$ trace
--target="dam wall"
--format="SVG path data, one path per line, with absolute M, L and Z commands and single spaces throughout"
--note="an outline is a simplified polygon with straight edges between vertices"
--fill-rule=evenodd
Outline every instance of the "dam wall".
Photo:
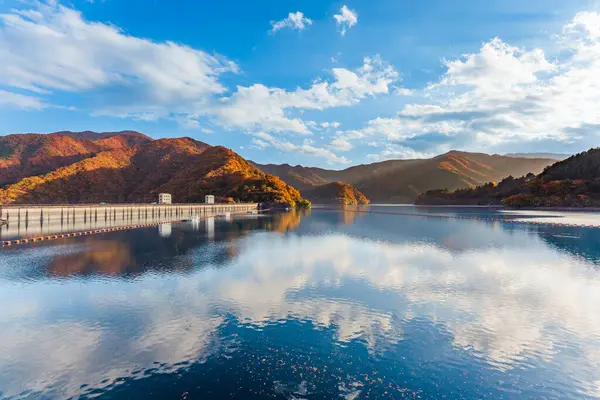
M 97 204 L 91 205 L 82 204 L 78 205 L 0 205 L 0 218 L 10 224 L 35 222 L 55 220 L 68 221 L 109 221 L 113 220 L 170 218 L 186 219 L 195 216 L 208 216 L 229 213 L 242 213 L 258 209 L 258 203 L 224 204 L 199 204 L 113 204 L 101 205 Z
M 74 205 L 8 205 L 0 206 L 0 217 L 5 223 L 0 226 L 0 240 L 34 237 L 46 235 L 131 226 L 166 223 L 191 219 L 195 216 L 205 218 L 227 214 L 243 214 L 258 209 L 258 203 L 228 204 L 203 204 L 182 204 L 162 205 L 140 204 Z

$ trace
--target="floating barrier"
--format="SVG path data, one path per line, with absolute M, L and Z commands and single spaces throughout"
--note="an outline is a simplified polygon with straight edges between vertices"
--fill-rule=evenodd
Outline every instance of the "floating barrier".
M 529 225 L 559 226 L 562 227 L 589 228 L 600 228 L 600 225 L 588 224 L 583 223 L 579 224 L 574 224 L 555 222 L 511 219 L 487 217 L 473 217 L 457 215 L 444 215 L 421 213 L 407 213 L 378 211 L 362 210 L 344 210 L 336 208 L 320 208 L 313 211 L 321 210 L 362 213 L 373 214 L 395 215 L 402 216 L 420 217 L 429 218 L 465 220 L 475 220 L 492 222 L 509 223 Z
M 173 220 L 175 221 L 155 222 L 146 224 L 142 224 L 118 227 L 105 228 L 93 230 L 68 233 L 64 233 L 53 235 L 19 239 L 11 240 L 2 242 L 2 246 L 11 246 L 20 244 L 24 244 L 41 241 L 46 241 L 69 238 L 111 232 L 128 230 L 161 225 L 171 223 L 178 223 L 185 222 L 182 220 Z

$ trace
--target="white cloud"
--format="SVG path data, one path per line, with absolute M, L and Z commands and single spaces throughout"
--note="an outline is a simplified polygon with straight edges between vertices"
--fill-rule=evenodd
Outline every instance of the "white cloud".
M 320 124 L 320 128 L 321 127 L 325 129 L 330 129 L 328 128 L 336 129 L 340 127 L 341 125 L 341 123 L 337 122 L 324 122 Z
M 249 87 L 238 87 L 236 92 L 231 97 L 227 98 L 208 112 L 215 116 L 218 123 L 226 127 L 241 128 L 248 130 L 259 129 L 275 132 L 294 132 L 302 134 L 310 134 L 309 128 L 298 118 L 291 118 L 286 115 L 286 109 L 297 107 L 289 98 L 289 93 L 282 89 L 276 88 L 270 88 L 261 84 L 256 84 Z
M 335 14 L 333 18 L 334 18 L 340 30 L 340 33 L 343 37 L 346 33 L 346 30 L 356 25 L 358 21 L 358 14 L 353 10 L 351 10 L 344 4 L 340 10 L 340 14 Z
M 303 30 L 314 22 L 310 19 L 305 17 L 303 13 L 298 11 L 294 13 L 289 13 L 288 17 L 282 20 L 272 22 L 272 28 L 271 32 L 273 33 L 279 30 L 287 27 L 288 28 L 296 30 Z
M 398 145 L 387 145 L 385 149 L 378 154 L 368 154 L 368 158 L 375 161 L 382 161 L 396 159 L 408 160 L 409 159 L 417 159 L 430 158 L 436 155 L 432 153 L 424 153 L 416 151 L 410 148 Z
M 0 84 L 46 94 L 57 91 L 80 92 L 98 89 L 96 100 L 99 104 L 99 113 L 164 113 L 192 102 L 201 102 L 215 94 L 223 93 L 225 89 L 218 80 L 220 73 L 237 71 L 237 66 L 223 57 L 213 55 L 171 42 L 157 43 L 127 35 L 116 27 L 102 23 L 86 21 L 78 11 L 50 2 L 36 4 L 35 8 L 11 11 L 0 16 Z
M 600 13 L 584 12 L 576 15 L 572 21 L 565 25 L 564 32 L 557 38 L 555 51 L 562 56 L 556 60 L 549 60 L 542 49 L 525 49 L 513 46 L 497 38 L 483 44 L 479 52 L 465 55 L 456 60 L 444 61 L 446 71 L 437 83 L 431 85 L 422 92 L 423 103 L 406 105 L 394 118 L 378 118 L 368 122 L 366 127 L 360 130 L 366 136 L 383 138 L 391 145 L 411 146 L 409 140 L 423 139 L 429 147 L 424 151 L 436 153 L 447 150 L 453 143 L 461 147 L 468 146 L 470 150 L 492 152 L 510 146 L 541 142 L 567 145 L 580 142 L 582 147 L 595 146 L 600 129 L 600 114 L 597 109 L 600 101 L 600 41 Z
M 322 110 L 334 107 L 349 106 L 357 103 L 364 98 L 389 93 L 390 85 L 398 80 L 398 73 L 389 65 L 382 61 L 380 57 L 365 58 L 363 66 L 354 71 L 342 68 L 336 68 L 332 69 L 333 80 L 329 81 L 320 80 L 313 83 L 308 89 L 298 88 L 292 92 L 279 88 L 270 88 L 261 84 L 256 84 L 249 87 L 238 87 L 236 93 L 224 99 L 217 105 L 204 111 L 214 116 L 221 125 L 232 128 L 241 128 L 249 130 L 264 130 L 274 132 L 293 132 L 303 134 L 310 134 L 309 125 L 315 126 L 312 121 L 304 122 L 299 118 L 290 115 L 293 111 L 310 110 Z
M 400 96 L 411 96 L 415 94 L 415 91 L 413 90 L 399 87 L 395 87 L 397 88 L 394 88 L 394 93 Z
M 270 145 L 270 144 L 260 139 L 254 138 L 252 141 L 253 145 L 259 148 L 259 149 L 263 149 L 269 147 Z
M 239 71 L 237 65 L 223 57 L 171 42 L 158 42 L 131 36 L 114 26 L 87 20 L 76 10 L 50 2 L 19 5 L 24 8 L 0 14 L 0 86 L 0 105 L 30 109 L 52 108 L 52 96 L 62 92 L 85 93 L 83 109 L 95 108 L 91 115 L 108 115 L 147 121 L 169 118 L 195 129 L 201 129 L 201 119 L 228 129 L 309 135 L 313 130 L 337 128 L 333 122 L 317 124 L 303 119 L 303 112 L 355 105 L 364 99 L 393 92 L 398 95 L 419 95 L 419 101 L 402 107 L 396 115 L 374 118 L 361 128 L 336 134 L 331 144 L 341 149 L 358 146 L 355 142 L 367 138 L 383 145 L 413 147 L 412 141 L 428 142 L 415 148 L 418 153 L 436 153 L 452 144 L 472 150 L 499 151 L 509 146 L 543 143 L 584 147 L 595 145 L 600 131 L 600 79 L 600 13 L 591 11 L 581 12 L 565 25 L 548 53 L 558 55 L 555 61 L 542 48 L 522 48 L 496 38 L 484 43 L 478 51 L 444 62 L 445 72 L 435 83 L 418 91 L 393 86 L 399 79 L 397 71 L 378 57 L 367 58 L 358 69 L 332 68 L 329 76 L 302 87 L 278 88 L 256 83 L 229 90 L 221 82 L 222 73 Z M 274 24 L 273 28 L 305 29 L 311 22 L 300 11 Z M 357 24 L 358 16 L 344 5 L 334 17 L 342 33 Z
M 537 82 L 539 72 L 553 72 L 556 66 L 547 61 L 543 51 L 539 49 L 535 49 L 529 52 L 509 45 L 498 38 L 494 39 L 483 45 L 479 53 L 466 55 L 461 59 L 445 62 L 447 70 L 439 85 L 466 85 L 488 94 L 495 94 L 500 96 L 502 91 L 511 89 L 518 85 Z
M 376 118 L 376 119 L 369 121 L 367 127 L 362 130 L 362 133 L 367 137 L 379 135 L 383 135 L 388 140 L 394 142 L 402 141 L 417 136 L 410 128 L 417 128 L 417 123 L 413 126 L 408 122 L 402 121 L 398 119 L 390 118 Z
M 409 139 L 413 138 L 418 135 L 409 129 L 411 126 L 416 129 L 421 127 L 417 122 L 412 124 L 395 118 L 377 118 L 368 122 L 365 128 L 358 130 L 350 130 L 338 132 L 335 139 L 330 143 L 330 146 L 339 150 L 347 151 L 354 147 L 353 141 L 362 140 L 372 138 L 383 138 L 387 147 L 382 153 L 377 155 L 371 154 L 367 156 L 378 161 L 386 159 L 409 158 L 424 158 L 428 155 L 433 155 L 415 151 L 405 146 L 400 146 L 397 144 Z M 373 147 L 378 146 L 377 142 L 371 140 L 366 144 Z M 436 126 L 442 131 L 444 123 L 441 123 Z
M 564 31 L 565 34 L 573 34 L 576 36 L 588 37 L 592 41 L 600 39 L 600 14 L 596 12 L 585 11 L 577 14 L 571 22 L 565 26 Z
M 26 109 L 40 109 L 45 108 L 48 106 L 43 100 L 38 97 L 30 96 L 25 95 L 2 90 L 0 90 L 0 108 L 5 107 L 12 107 Z
M 3 91 L 2 105 L 11 105 L 23 108 L 42 108 L 50 105 L 51 96 L 61 93 L 85 93 L 83 109 L 93 109 L 90 113 L 95 116 L 110 116 L 147 121 L 169 118 L 190 129 L 201 129 L 205 119 L 227 129 L 284 133 L 312 134 L 311 129 L 338 129 L 339 122 L 315 123 L 301 119 L 305 110 L 324 110 L 329 108 L 351 106 L 366 98 L 390 93 L 392 86 L 398 79 L 398 73 L 378 56 L 366 58 L 358 69 L 332 68 L 328 78 L 315 80 L 309 86 L 286 89 L 257 84 L 240 86 L 230 93 L 220 80 L 222 73 L 239 71 L 237 65 L 223 57 L 171 42 L 157 42 L 132 36 L 111 25 L 86 20 L 80 12 L 52 1 L 21 5 L 22 9 L 12 10 L 0 16 L 0 84 L 39 94 L 34 96 Z M 272 25 L 274 31 L 284 28 L 303 29 L 313 22 L 299 11 Z M 315 148 L 312 144 L 302 143 L 296 150 L 338 162 L 347 162 L 328 150 Z M 345 29 L 356 24 L 356 15 L 344 6 L 336 21 Z M 291 148 L 291 142 L 280 141 L 279 148 Z
M 300 145 L 287 141 L 279 139 L 265 132 L 254 132 L 252 136 L 255 136 L 252 143 L 261 148 L 272 147 L 281 151 L 288 152 L 297 152 L 325 159 L 330 164 L 347 164 L 350 162 L 344 157 L 338 156 L 331 151 L 324 148 L 320 148 L 313 146 L 311 140 L 306 140 Z
M 347 151 L 351 150 L 354 146 L 351 144 L 349 140 L 339 137 L 337 137 L 329 143 L 330 147 L 340 151 Z
M 200 125 L 199 121 L 186 115 L 179 115 L 173 118 L 178 122 L 178 124 L 187 129 L 198 129 Z M 127 115 L 120 116 L 124 118 L 130 116 L 128 115 Z

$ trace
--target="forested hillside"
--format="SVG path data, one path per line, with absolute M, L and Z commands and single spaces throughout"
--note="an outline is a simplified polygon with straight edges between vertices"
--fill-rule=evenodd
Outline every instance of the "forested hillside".
M 365 204 L 369 204 L 369 199 L 356 189 L 350 185 L 339 182 L 335 182 L 317 186 L 302 191 L 302 195 L 314 203 L 321 204 L 354 205 Z
M 444 188 L 450 191 L 465 188 L 472 188 L 488 182 L 499 181 L 508 176 L 522 176 L 528 173 L 539 173 L 547 166 L 553 164 L 556 160 L 511 157 L 478 153 L 452 151 L 430 159 L 406 160 L 393 160 L 351 167 L 340 171 L 286 165 L 258 165 L 263 171 L 278 176 L 283 180 L 297 188 L 302 192 L 306 192 L 309 199 L 312 188 L 326 183 L 341 182 L 350 185 L 362 193 L 373 202 L 411 203 L 422 193 L 433 189 Z
M 540 175 L 529 174 L 520 178 L 508 177 L 497 184 L 489 183 L 475 188 L 450 191 L 443 189 L 432 190 L 425 193 L 417 199 L 416 204 L 441 205 L 475 204 L 480 205 L 504 205 L 512 207 L 600 207 L 600 149 L 596 148 L 576 155 L 547 167 Z
M 0 137 L 0 203 L 48 203 L 147 202 L 156 201 L 158 193 L 165 191 L 172 193 L 175 202 L 202 202 L 206 194 L 213 194 L 222 201 L 248 201 L 282 203 L 294 206 L 302 200 L 299 192 L 276 177 L 266 174 L 232 151 L 222 147 L 216 147 L 188 138 L 154 140 L 142 134 L 127 131 L 114 133 L 74 132 L 63 132 L 52 134 L 29 134 Z

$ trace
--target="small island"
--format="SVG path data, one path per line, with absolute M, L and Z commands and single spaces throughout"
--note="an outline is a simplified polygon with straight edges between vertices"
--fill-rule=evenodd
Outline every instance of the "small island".
M 326 184 L 313 187 L 315 188 L 302 191 L 302 195 L 311 200 L 313 203 L 322 204 L 354 205 L 369 204 L 369 199 L 362 193 L 351 185 L 340 182 L 334 182 Z

